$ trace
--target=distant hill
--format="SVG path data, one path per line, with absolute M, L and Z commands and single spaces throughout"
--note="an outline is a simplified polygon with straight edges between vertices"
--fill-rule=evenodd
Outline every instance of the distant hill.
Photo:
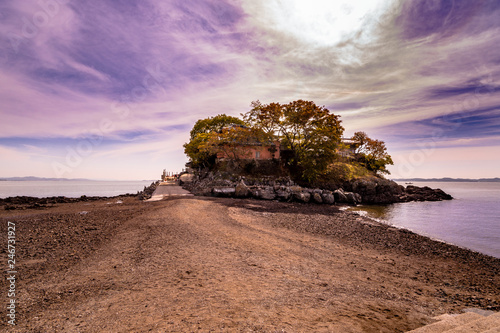
M 478 179 L 458 178 L 450 178 L 447 177 L 443 178 L 419 178 L 397 179 L 393 179 L 394 181 L 407 182 L 500 182 L 500 178 L 482 178 Z
M 49 178 L 37 177 L 29 176 L 27 177 L 16 177 L 0 178 L 0 181 L 88 181 L 88 179 L 79 178 L 75 179 L 61 178 Z

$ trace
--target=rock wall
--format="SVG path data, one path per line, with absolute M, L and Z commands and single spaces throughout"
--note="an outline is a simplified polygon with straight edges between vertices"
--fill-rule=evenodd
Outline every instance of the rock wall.
M 328 204 L 341 203 L 353 205 L 360 204 L 388 204 L 400 202 L 419 201 L 436 201 L 453 199 L 450 195 L 439 189 L 432 189 L 428 187 L 404 186 L 399 185 L 393 181 L 376 177 L 367 177 L 344 183 L 342 187 L 332 191 L 324 189 L 301 187 L 288 178 L 279 178 L 265 177 L 258 179 L 249 179 L 242 177 L 238 180 L 222 179 L 212 173 L 204 177 L 194 177 L 192 182 L 183 186 L 196 195 L 223 197 L 252 198 L 268 200 L 293 201 L 307 203 Z

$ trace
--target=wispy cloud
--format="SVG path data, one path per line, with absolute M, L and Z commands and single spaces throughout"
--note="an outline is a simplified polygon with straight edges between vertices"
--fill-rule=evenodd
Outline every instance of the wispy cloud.
M 197 119 L 221 113 L 236 115 L 247 111 L 252 100 L 287 102 L 299 98 L 313 100 L 341 115 L 348 134 L 361 129 L 386 141 L 395 156 L 422 141 L 445 146 L 452 140 L 468 148 L 488 142 L 498 144 L 500 111 L 498 104 L 500 69 L 500 5 L 494 0 L 474 1 L 439 0 L 427 1 L 369 1 L 363 4 L 343 1 L 327 4 L 321 1 L 231 1 L 227 0 L 163 1 L 93 1 L 85 3 L 65 0 L 0 2 L 0 116 L 0 143 L 3 147 L 2 156 L 13 161 L 20 156 L 38 159 L 37 166 L 47 171 L 53 161 L 65 161 L 68 147 L 75 150 L 80 141 L 93 135 L 101 139 L 92 156 L 84 157 L 104 165 L 105 156 L 116 158 L 123 162 L 168 154 L 176 156 L 171 168 L 181 169 L 185 161 L 181 147 L 192 125 Z M 88 164 L 74 169 L 74 177 L 91 172 Z M 161 170 L 166 162 L 160 158 L 150 167 Z M 48 157 L 28 155 L 44 148 Z

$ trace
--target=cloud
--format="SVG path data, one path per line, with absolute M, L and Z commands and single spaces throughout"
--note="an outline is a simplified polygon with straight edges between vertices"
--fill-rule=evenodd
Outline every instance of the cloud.
M 436 139 L 428 133 L 440 133 L 438 145 L 450 139 L 469 147 L 490 140 L 497 142 L 499 121 L 498 98 L 500 75 L 500 24 L 497 20 L 500 6 L 496 0 L 470 2 L 447 0 L 369 2 L 365 7 L 346 2 L 325 5 L 323 1 L 261 1 L 245 2 L 208 0 L 183 1 L 94 1 L 86 4 L 75 1 L 30 1 L 0 3 L 0 56 L 1 108 L 0 141 L 13 149 L 16 143 L 48 149 L 47 154 L 64 158 L 66 145 L 72 147 L 91 133 L 103 139 L 95 153 L 100 164 L 107 155 L 123 159 L 173 153 L 182 157 L 182 142 L 196 120 L 222 113 L 236 116 L 248 110 L 251 101 L 259 99 L 264 103 L 276 101 L 285 103 L 300 98 L 314 101 L 341 115 L 347 133 L 365 129 L 372 136 L 385 140 L 398 151 L 406 144 L 414 147 L 416 142 Z M 183 166 L 185 158 L 178 158 L 178 168 Z

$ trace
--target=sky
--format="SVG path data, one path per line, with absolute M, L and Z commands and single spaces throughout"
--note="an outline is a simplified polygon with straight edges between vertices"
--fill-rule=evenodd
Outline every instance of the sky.
M 158 179 L 164 168 L 171 173 L 181 171 L 187 161 L 182 145 L 189 140 L 189 133 L 196 120 L 224 113 L 235 116 L 248 112 L 252 101 L 287 103 L 299 99 L 310 100 L 340 116 L 346 137 L 363 130 L 371 137 L 384 141 L 394 161 L 389 178 L 442 177 L 482 178 L 500 177 L 500 2 L 496 0 L 368 0 L 364 1 L 310 0 L 94 0 L 87 1 L 59 0 L 0 0 L 0 177 L 28 176 L 127 180 Z

